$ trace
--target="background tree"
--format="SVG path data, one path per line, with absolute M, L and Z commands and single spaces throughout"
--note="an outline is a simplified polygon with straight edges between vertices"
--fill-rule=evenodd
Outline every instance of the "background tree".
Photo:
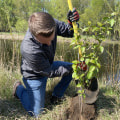
M 72 2 L 74 7 L 78 10 L 79 14 L 83 14 L 86 8 L 88 8 L 90 5 L 90 1 L 92 0 L 75 0 L 73 1 Z
M 48 12 L 55 18 L 62 21 L 67 22 L 67 18 L 68 8 L 67 0 L 46 0 L 45 3 L 45 7 L 47 11 Z
M 90 4 L 85 10 L 83 14 L 81 14 L 81 20 L 80 18 L 81 26 L 85 27 L 83 26 L 85 26 L 89 23 L 86 22 L 90 21 L 93 23 L 91 24 L 96 24 L 96 22 L 100 20 L 100 16 L 102 15 L 102 11 L 104 6 L 104 0 L 91 0 Z
M 28 19 L 30 15 L 34 12 L 42 11 L 42 2 L 39 0 L 28 0 L 30 1 L 26 0 L 17 0 L 19 1 L 15 2 L 16 9 L 15 14 L 17 20 L 15 24 L 15 30 L 19 32 L 26 31 L 28 25 L 27 24 Z
M 0 19 L 1 17 L 0 26 L 0 31 L 7 31 L 5 32 L 9 31 L 22 32 L 26 31 L 27 27 L 27 21 L 30 15 L 34 12 L 38 11 L 42 11 L 42 2 L 39 0 L 16 0 L 18 1 L 14 0 L 4 0 L 0 1 Z
M 14 9 L 13 11 L 14 7 L 15 9 L 14 0 L 4 0 L 0 1 L 0 20 L 1 18 L 0 23 L 0 31 L 10 31 L 10 28 L 12 25 L 13 27 L 16 20 L 14 16 Z
M 40 11 L 44 11 L 50 13 L 54 18 L 58 19 L 67 23 L 67 15 L 69 8 L 68 10 L 68 5 L 67 0 L 16 0 L 0 0 L 0 31 L 5 32 L 25 32 L 27 28 L 27 22 L 30 15 L 34 12 Z M 91 21 L 92 24 L 90 25 L 96 25 L 97 22 L 101 22 L 104 17 L 104 16 L 108 16 L 112 13 L 114 13 L 118 14 L 116 17 L 114 22 L 116 23 L 113 27 L 113 31 L 120 31 L 120 27 L 119 22 L 120 24 L 120 18 L 119 14 L 120 10 L 120 1 L 118 0 L 75 0 L 71 2 L 73 3 L 73 5 L 78 11 L 80 16 L 79 25 L 83 28 L 88 25 L 88 21 Z

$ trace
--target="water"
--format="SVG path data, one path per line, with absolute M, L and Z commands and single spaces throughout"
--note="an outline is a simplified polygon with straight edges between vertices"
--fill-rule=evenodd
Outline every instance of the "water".
M 0 65 L 10 68 L 10 67 L 14 67 L 19 65 L 20 66 L 21 57 L 20 52 L 20 47 L 21 41 L 19 40 L 15 41 L 17 40 L 0 40 Z
M 111 80 L 113 81 L 116 76 L 117 82 L 120 78 L 120 48 L 120 44 L 107 44 L 107 43 L 103 45 L 104 47 L 104 53 L 100 56 L 101 68 L 99 75 L 100 77 L 105 76 L 106 76 L 106 79 Z M 4 65 L 5 67 L 8 66 L 14 66 L 14 67 L 18 65 L 19 67 L 20 65 L 21 60 L 20 49 L 20 45 L 22 41 L 18 40 L 20 41 L 14 40 L 16 41 L 8 40 L 0 40 L 0 64 Z M 55 60 L 62 60 L 66 61 L 71 62 L 76 59 L 77 61 L 78 57 L 78 52 L 77 50 L 73 50 L 73 48 L 70 48 L 69 44 L 64 42 L 59 42 L 57 45 L 56 55 L 55 56 Z

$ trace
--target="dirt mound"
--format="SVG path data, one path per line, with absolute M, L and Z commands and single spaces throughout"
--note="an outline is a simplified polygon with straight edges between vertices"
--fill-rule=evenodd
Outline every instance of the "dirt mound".
M 67 109 L 66 114 L 66 118 L 64 119 L 69 120 L 94 120 L 95 118 L 95 104 L 89 105 L 84 103 L 84 101 L 82 103 L 81 100 L 79 96 L 75 96 L 77 97 L 73 97 L 71 100 L 71 104 L 69 108 Z M 81 106 L 81 102 L 82 104 Z

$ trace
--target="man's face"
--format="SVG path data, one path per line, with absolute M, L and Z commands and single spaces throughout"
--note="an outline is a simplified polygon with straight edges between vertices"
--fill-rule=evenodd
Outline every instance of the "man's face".
M 46 37 L 39 35 L 36 36 L 36 40 L 42 44 L 44 44 L 51 45 L 52 39 L 53 41 L 55 34 L 55 30 L 52 35 L 50 37 Z

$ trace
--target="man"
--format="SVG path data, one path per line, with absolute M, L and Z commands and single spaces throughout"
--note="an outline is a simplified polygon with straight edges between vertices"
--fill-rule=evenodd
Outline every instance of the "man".
M 54 61 L 57 39 L 57 35 L 65 37 L 73 37 L 73 30 L 71 30 L 73 21 L 77 21 L 79 20 L 79 16 L 77 11 L 75 10 L 77 9 L 73 9 L 73 11 L 69 11 L 68 14 L 68 18 L 69 24 L 66 24 L 53 18 L 50 14 L 43 12 L 39 12 L 33 13 L 30 17 L 28 21 L 29 28 L 22 42 L 21 47 L 22 62 L 21 67 L 21 72 L 23 76 L 23 82 L 26 88 L 24 88 L 20 81 L 17 81 L 14 85 L 14 96 L 15 96 L 20 99 L 21 102 L 24 108 L 33 116 L 38 117 L 39 114 L 43 112 L 45 100 L 45 95 L 46 83 L 48 78 L 57 77 L 62 77 L 61 81 L 56 85 L 53 91 L 52 95 L 51 102 L 53 102 L 62 98 L 64 94 L 64 93 L 72 79 L 72 63 L 65 62 L 61 61 Z

